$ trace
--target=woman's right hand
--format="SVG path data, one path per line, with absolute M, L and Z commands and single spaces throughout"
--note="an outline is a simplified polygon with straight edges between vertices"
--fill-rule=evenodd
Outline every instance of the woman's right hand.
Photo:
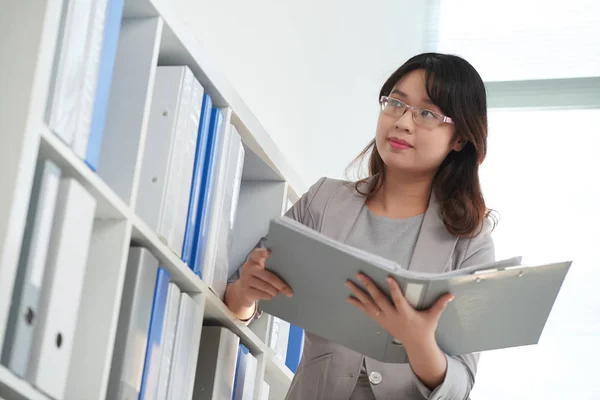
M 239 286 L 238 291 L 238 295 L 240 300 L 245 307 L 249 307 L 259 300 L 269 300 L 281 293 L 290 298 L 293 294 L 291 288 L 275 274 L 265 269 L 265 263 L 270 254 L 269 249 L 257 248 L 251 252 L 246 261 L 242 266 L 240 272 L 240 279 L 236 282 Z

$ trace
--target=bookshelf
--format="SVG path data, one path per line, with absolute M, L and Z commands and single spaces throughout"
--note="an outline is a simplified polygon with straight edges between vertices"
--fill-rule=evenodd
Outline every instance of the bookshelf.
M 61 18 L 62 0 L 18 1 L 0 15 L 0 125 L 0 164 L 1 170 L 0 195 L 0 351 L 4 340 L 12 287 L 17 268 L 36 162 L 40 158 L 50 159 L 61 168 L 62 176 L 75 178 L 97 201 L 86 273 L 68 376 L 65 399 L 106 399 L 107 390 L 129 245 L 144 246 L 156 257 L 182 291 L 191 295 L 197 304 L 204 304 L 204 323 L 221 325 L 231 330 L 258 360 L 256 398 L 263 380 L 270 385 L 270 399 L 282 399 L 291 382 L 293 374 L 265 343 L 267 339 L 236 319 L 219 298 L 159 237 L 135 212 L 142 160 L 156 66 L 187 65 L 218 107 L 229 107 L 232 111 L 231 122 L 241 136 L 246 155 L 242 177 L 243 183 L 266 188 L 263 196 L 275 196 L 272 202 L 282 201 L 281 208 L 298 199 L 305 189 L 303 183 L 267 132 L 195 39 L 177 19 L 167 0 L 125 0 L 123 19 L 99 170 L 95 172 L 66 144 L 52 132 L 45 119 L 54 55 Z M 0 398 L 41 400 L 50 398 L 0 364 Z M 118 104 L 113 98 L 123 99 Z

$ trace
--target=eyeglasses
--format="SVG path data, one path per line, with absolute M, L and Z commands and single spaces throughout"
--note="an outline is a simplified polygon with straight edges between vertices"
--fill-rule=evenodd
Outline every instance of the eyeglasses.
M 435 128 L 444 123 L 454 124 L 451 118 L 424 108 L 413 107 L 397 99 L 383 95 L 380 100 L 381 108 L 382 112 L 393 117 L 398 118 L 404 115 L 407 110 L 411 110 L 413 115 L 413 120 L 415 123 L 428 128 Z

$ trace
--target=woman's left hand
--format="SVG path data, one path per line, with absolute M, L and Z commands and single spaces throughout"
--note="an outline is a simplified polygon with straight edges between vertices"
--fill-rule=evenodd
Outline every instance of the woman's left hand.
M 431 308 L 418 312 L 405 298 L 396 280 L 388 276 L 387 281 L 393 299 L 393 303 L 378 289 L 371 279 L 362 274 L 358 274 L 357 278 L 366 287 L 367 293 L 351 281 L 346 281 L 346 286 L 351 290 L 353 297 L 348 297 L 348 302 L 354 305 L 373 319 L 392 336 L 402 343 L 405 348 L 431 343 L 435 343 L 435 332 L 441 315 L 449 302 L 453 300 L 453 296 L 449 294 L 442 295 Z

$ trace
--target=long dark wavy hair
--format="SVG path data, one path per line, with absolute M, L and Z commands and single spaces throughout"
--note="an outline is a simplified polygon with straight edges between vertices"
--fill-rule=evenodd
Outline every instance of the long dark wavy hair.
M 440 166 L 433 179 L 433 191 L 441 207 L 441 216 L 447 230 L 458 237 L 472 237 L 479 232 L 485 220 L 490 214 L 481 191 L 478 170 L 486 155 L 488 134 L 486 92 L 484 84 L 480 76 L 470 63 L 458 56 L 435 53 L 424 53 L 411 58 L 391 75 L 381 88 L 379 97 L 389 95 L 396 83 L 413 70 L 424 70 L 426 75 L 426 90 L 429 97 L 442 113 L 452 118 L 455 128 L 455 135 L 467 143 L 461 151 L 451 151 Z M 356 190 L 363 195 L 371 197 L 381 189 L 385 178 L 386 168 L 373 139 L 354 160 L 351 166 L 362 161 L 369 155 L 368 170 L 369 176 L 354 183 Z M 362 184 L 374 176 L 375 182 L 371 187 Z M 364 187 L 368 187 L 368 192 L 364 192 Z M 497 222 L 492 216 L 493 224 Z

